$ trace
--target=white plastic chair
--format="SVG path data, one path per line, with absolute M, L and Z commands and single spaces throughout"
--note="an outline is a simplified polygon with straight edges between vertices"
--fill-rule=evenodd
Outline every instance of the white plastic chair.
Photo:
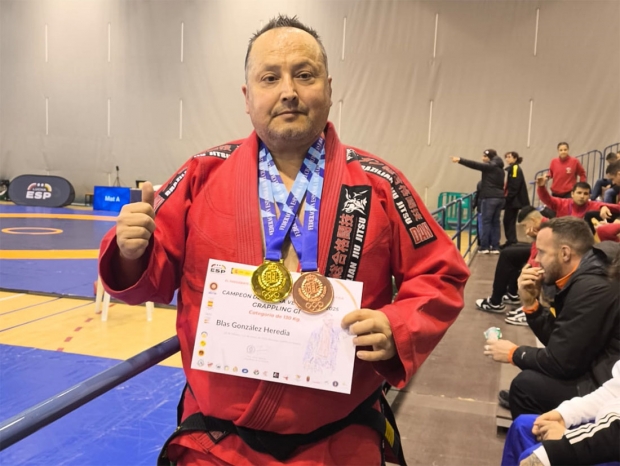
M 98 314 L 101 310 L 101 321 L 107 321 L 108 317 L 108 313 L 110 302 L 110 296 L 104 289 L 100 276 L 98 276 L 97 285 L 95 304 L 95 314 Z M 146 302 L 147 321 L 152 321 L 152 316 L 154 308 L 154 302 Z

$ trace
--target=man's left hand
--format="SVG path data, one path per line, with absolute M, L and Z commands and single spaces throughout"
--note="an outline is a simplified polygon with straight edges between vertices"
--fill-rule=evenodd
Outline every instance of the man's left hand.
M 510 352 L 516 345 L 510 341 L 506 340 L 498 339 L 500 340 L 487 340 L 486 344 L 484 348 L 484 354 L 491 357 L 494 361 L 505 363 L 510 363 L 508 356 Z
M 390 323 L 386 315 L 382 312 L 369 309 L 360 309 L 347 314 L 343 319 L 341 325 L 344 329 L 348 328 L 351 334 L 358 335 L 353 339 L 353 343 L 357 346 L 372 346 L 372 351 L 359 350 L 356 354 L 359 359 L 372 362 L 391 359 L 396 354 L 396 350 Z

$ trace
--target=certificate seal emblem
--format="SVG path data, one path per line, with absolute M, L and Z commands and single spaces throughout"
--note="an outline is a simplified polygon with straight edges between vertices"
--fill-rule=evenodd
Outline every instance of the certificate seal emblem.
M 278 303 L 283 301 L 288 297 L 291 292 L 292 286 L 292 279 L 289 271 L 287 270 L 282 261 L 277 262 L 266 260 L 252 273 L 251 283 L 252 289 L 255 294 L 261 301 L 269 303 Z
M 317 314 L 326 310 L 331 304 L 334 297 L 334 293 L 332 285 L 327 278 L 317 272 L 307 272 L 302 274 L 298 280 L 294 283 L 292 293 L 294 302 L 302 311 L 312 314 Z

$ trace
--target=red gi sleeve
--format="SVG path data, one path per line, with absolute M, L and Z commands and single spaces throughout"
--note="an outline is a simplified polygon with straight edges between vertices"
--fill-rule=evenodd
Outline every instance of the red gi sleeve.
M 454 322 L 464 305 L 463 296 L 464 288 L 469 275 L 468 268 L 452 241 L 432 217 L 411 185 L 397 169 L 388 196 L 394 201 L 387 203 L 387 214 L 391 223 L 392 245 L 391 263 L 393 275 L 399 290 L 394 302 L 380 309 L 389 319 L 398 356 L 389 360 L 373 363 L 376 371 L 392 385 L 399 388 L 404 387 L 441 339 L 449 327 Z
M 125 289 L 120 289 L 115 278 L 120 271 L 119 258 L 119 250 L 116 240 L 116 228 L 114 227 L 104 236 L 100 248 L 99 271 L 105 289 L 112 296 L 129 304 L 140 304 L 147 301 L 169 303 L 173 298 L 175 290 L 179 287 L 185 251 L 185 218 L 192 202 L 192 194 L 204 177 L 204 164 L 193 158 L 187 162 L 156 192 L 154 204 L 156 229 L 145 252 L 145 269 L 142 275 L 134 285 Z

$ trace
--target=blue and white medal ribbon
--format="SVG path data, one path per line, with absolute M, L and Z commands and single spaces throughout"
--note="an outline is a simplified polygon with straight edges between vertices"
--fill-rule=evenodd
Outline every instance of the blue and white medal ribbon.
M 299 257 L 302 274 L 292 287 L 293 298 L 298 307 L 307 313 L 320 313 L 330 306 L 334 295 L 332 286 L 328 279 L 318 272 L 318 240 L 320 207 L 325 168 L 325 141 L 320 137 L 309 150 L 294 183 L 290 193 L 287 193 L 274 161 L 266 149 L 261 147 L 259 162 L 261 208 L 266 244 L 266 264 L 272 264 L 281 258 L 281 249 L 286 233 L 291 232 L 291 241 Z M 300 223 L 297 214 L 304 194 L 306 201 L 303 226 Z M 280 220 L 276 221 L 274 202 L 278 205 L 281 212 Z
M 302 243 L 303 256 L 300 260 L 302 274 L 293 286 L 292 293 L 294 302 L 303 311 L 314 314 L 322 312 L 331 306 L 334 295 L 333 288 L 330 281 L 318 272 L 318 239 L 320 207 L 325 168 L 325 153 L 323 148 L 317 165 L 310 181 L 306 194 L 306 205 L 304 216 Z
M 299 253 L 302 248 L 301 238 L 302 234 L 299 223 L 296 218 L 303 198 L 307 191 L 310 180 L 319 164 L 324 145 L 324 141 L 321 137 L 308 152 L 294 183 L 290 193 L 286 197 L 286 190 L 271 155 L 265 146 L 261 143 L 259 154 L 259 196 L 265 241 L 265 260 L 253 274 L 251 282 L 253 290 L 259 299 L 268 302 L 281 302 L 290 294 L 292 287 L 292 279 L 282 260 L 282 246 L 287 235 L 292 229 L 293 233 L 294 248 L 296 242 Z M 277 219 L 275 206 L 276 198 L 279 202 L 281 214 Z
M 265 260 L 278 261 L 282 259 L 282 246 L 289 231 L 294 230 L 292 237 L 293 244 L 299 256 L 303 255 L 303 245 L 300 237 L 304 236 L 306 226 L 301 226 L 296 218 L 303 198 L 306 193 L 311 180 L 320 163 L 321 153 L 324 160 L 324 141 L 321 137 L 309 150 L 297 176 L 291 190 L 288 194 L 269 151 L 262 143 L 259 153 L 259 195 L 265 240 Z M 281 213 L 280 218 L 277 219 L 274 203 L 278 203 Z

